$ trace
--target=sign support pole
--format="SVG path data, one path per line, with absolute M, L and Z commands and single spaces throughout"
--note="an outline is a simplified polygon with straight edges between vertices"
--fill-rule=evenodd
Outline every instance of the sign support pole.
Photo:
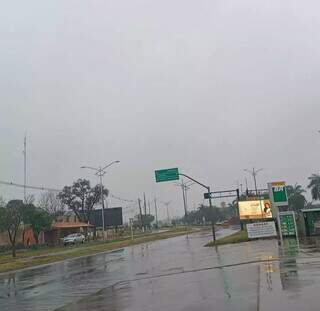
M 294 224 L 295 225 L 296 237 L 298 249 L 299 251 L 299 239 L 297 226 L 295 216 L 295 214 L 293 214 Z
M 182 176 L 183 176 L 198 184 L 206 189 L 208 189 L 207 190 L 209 197 L 209 202 L 211 218 L 211 224 L 213 240 L 215 243 L 216 239 L 215 229 L 213 215 L 214 217 L 212 201 L 211 199 L 211 195 L 210 186 L 207 186 L 196 180 L 187 175 L 180 173 L 178 174 Z
M 277 211 L 277 219 L 279 232 L 280 238 L 281 246 L 283 246 L 283 238 L 281 225 L 279 211 L 279 207 L 276 207 Z
M 211 223 L 212 231 L 213 239 L 214 243 L 216 241 L 216 237 L 214 223 L 214 218 L 213 207 L 212 203 L 211 194 L 210 187 L 206 188 L 208 189 L 209 199 L 209 203 L 211 214 Z

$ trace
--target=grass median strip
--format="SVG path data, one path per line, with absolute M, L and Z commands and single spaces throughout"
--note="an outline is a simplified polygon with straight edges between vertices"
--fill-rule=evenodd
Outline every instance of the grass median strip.
M 205 245 L 207 247 L 209 247 L 221 245 L 238 243 L 245 242 L 249 241 L 247 233 L 244 229 L 233 234 L 222 238 L 217 240 L 214 242 L 212 241 Z
M 16 258 L 12 258 L 9 254 L 0 254 L 0 273 L 5 272 L 47 264 L 88 255 L 91 255 L 103 252 L 110 251 L 125 247 L 139 244 L 153 241 L 165 239 L 176 236 L 185 235 L 187 232 L 184 228 L 179 230 L 173 230 L 145 235 L 136 237 L 134 240 L 129 239 L 103 242 L 92 242 L 87 244 L 71 247 L 57 247 L 38 250 L 31 250 L 18 252 Z M 197 232 L 200 230 L 189 229 L 189 233 Z

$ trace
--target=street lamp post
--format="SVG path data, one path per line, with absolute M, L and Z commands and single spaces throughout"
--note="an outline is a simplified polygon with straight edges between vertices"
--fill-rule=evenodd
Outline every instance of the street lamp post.
M 169 202 L 160 202 L 166 206 L 166 210 L 167 216 L 168 226 L 170 223 L 170 219 L 169 210 L 169 206 L 171 202 L 172 201 L 167 201 Z
M 119 161 L 114 161 L 105 166 L 106 167 L 101 168 L 101 166 L 98 168 L 86 166 L 81 166 L 81 168 L 91 169 L 92 170 L 96 171 L 95 176 L 96 174 L 99 178 L 100 182 L 100 190 L 102 209 L 102 215 L 101 213 L 102 219 L 103 237 L 104 240 L 105 238 L 105 229 L 104 210 L 104 206 L 103 189 L 102 178 L 106 173 L 106 171 L 105 170 L 112 165 L 121 162 Z
M 158 218 L 157 203 L 157 199 L 158 198 L 154 197 L 155 212 L 156 226 L 157 230 L 159 226 L 158 225 Z

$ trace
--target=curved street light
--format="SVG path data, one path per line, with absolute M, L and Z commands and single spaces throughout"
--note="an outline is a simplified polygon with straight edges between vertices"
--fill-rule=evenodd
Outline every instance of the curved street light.
M 101 167 L 97 168 L 92 167 L 88 166 L 82 166 L 79 168 L 85 169 L 83 168 L 90 169 L 96 171 L 95 175 L 99 176 L 100 180 L 100 191 L 101 195 L 102 213 L 102 219 L 103 235 L 103 239 L 105 239 L 105 231 L 104 212 L 104 207 L 103 192 L 102 177 L 106 174 L 105 169 L 116 163 L 120 163 L 120 161 L 118 160 L 110 163 L 102 168 Z

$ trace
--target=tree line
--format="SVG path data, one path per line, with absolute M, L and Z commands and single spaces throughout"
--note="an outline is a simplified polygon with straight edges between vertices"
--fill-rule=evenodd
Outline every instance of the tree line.
M 11 200 L 6 203 L 1 199 L 0 210 L 0 232 L 7 232 L 10 244 L 11 244 L 12 256 L 16 258 L 16 249 L 18 233 L 22 229 L 22 225 L 25 225 L 31 227 L 33 231 L 34 238 L 37 244 L 39 243 L 39 236 L 41 231 L 45 230 L 50 228 L 52 223 L 53 215 L 47 211 L 40 207 L 35 206 L 33 203 L 25 203 L 21 200 Z M 24 234 L 24 231 L 21 233 Z
M 39 245 L 39 236 L 42 231 L 51 229 L 52 222 L 64 214 L 67 209 L 73 211 L 81 222 L 89 223 L 90 215 L 94 207 L 101 199 L 101 189 L 99 184 L 91 188 L 90 180 L 82 179 L 78 179 L 70 186 L 65 186 L 61 192 L 57 194 L 53 192 L 46 192 L 41 194 L 37 203 L 34 196 L 30 195 L 24 200 L 11 200 L 7 202 L 0 197 L 0 232 L 7 232 L 12 252 L 12 256 L 16 258 L 16 251 L 18 235 L 22 232 L 24 236 L 24 229 L 29 227 L 32 228 L 35 241 Z M 109 192 L 106 188 L 102 187 L 103 196 L 107 197 Z
M 297 212 L 305 208 L 309 208 L 313 207 L 312 202 L 308 202 L 305 197 L 306 191 L 300 184 L 286 186 L 287 193 L 288 197 L 288 209 L 292 210 Z M 211 211 L 209 207 L 202 204 L 196 210 L 190 212 L 180 220 L 186 223 L 200 224 L 206 221 L 211 221 Z M 228 206 L 224 208 L 213 207 L 213 218 L 215 222 L 224 220 L 239 216 L 238 215 L 238 211 L 236 201 L 235 201 L 227 205 Z M 320 201 L 320 175 L 316 174 L 312 174 L 309 178 L 309 183 L 307 187 L 311 192 L 312 199 L 316 201 Z M 248 198 L 243 193 L 240 197 L 240 200 L 245 200 Z M 263 198 L 267 199 L 267 195 Z
M 39 235 L 41 231 L 50 229 L 52 221 L 63 215 L 67 209 L 73 211 L 81 222 L 89 223 L 90 215 L 95 205 L 101 201 L 101 190 L 100 185 L 91 186 L 89 180 L 83 179 L 78 179 L 70 186 L 65 186 L 62 191 L 58 194 L 51 192 L 42 193 L 36 204 L 33 196 L 28 196 L 25 201 L 19 200 L 13 200 L 6 202 L 0 198 L 0 232 L 7 232 L 11 246 L 12 252 L 12 257 L 16 256 L 17 235 L 22 225 L 31 227 L 33 231 L 36 243 L 39 243 Z M 290 210 L 298 211 L 304 208 L 312 207 L 312 203 L 308 203 L 305 197 L 306 190 L 299 184 L 287 186 L 288 201 Z M 211 220 L 211 211 L 209 207 L 202 204 L 197 210 L 189 213 L 183 220 L 189 223 L 200 223 Z M 223 208 L 213 207 L 213 218 L 215 222 L 231 218 L 238 215 L 236 201 Z M 312 174 L 309 178 L 308 190 L 310 189 L 313 200 L 320 200 L 320 174 Z M 146 225 L 150 226 L 154 219 L 154 215 L 146 215 L 144 219 L 135 218 L 134 225 L 137 226 Z M 103 187 L 102 190 L 104 198 L 108 196 L 109 190 Z

